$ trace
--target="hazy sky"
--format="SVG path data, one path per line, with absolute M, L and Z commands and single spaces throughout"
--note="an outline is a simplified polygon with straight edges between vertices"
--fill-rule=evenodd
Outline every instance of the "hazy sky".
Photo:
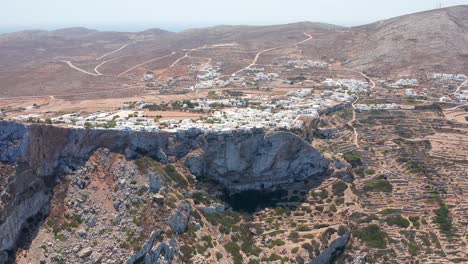
M 271 24 L 302 21 L 325 22 L 343 25 L 358 25 L 404 14 L 436 8 L 440 4 L 445 7 L 455 5 L 468 4 L 468 0 L 10 0 L 2 0 L 0 12 L 0 26 L 3 30 L 24 29 L 54 28 L 80 26 L 100 29 L 125 30 L 141 30 L 147 28 L 159 27 L 174 30 L 178 30 L 190 27 L 208 26 L 222 24 Z

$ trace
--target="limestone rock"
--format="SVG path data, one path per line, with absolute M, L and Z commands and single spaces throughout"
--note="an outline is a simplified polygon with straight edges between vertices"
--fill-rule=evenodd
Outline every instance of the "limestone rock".
M 218 213 L 223 213 L 225 210 L 225 206 L 222 204 L 213 204 L 209 207 L 204 207 L 202 206 L 198 207 L 199 210 L 206 214 L 212 215 Z
M 159 175 L 150 174 L 149 177 L 149 191 L 152 193 L 160 192 L 159 191 L 161 188 L 161 184 L 160 180 Z
M 325 264 L 332 263 L 333 260 L 343 252 L 349 241 L 351 233 L 352 232 L 348 231 L 342 236 L 334 240 L 334 241 L 330 243 L 329 247 L 324 250 L 314 259 L 309 263 L 312 264 Z
M 187 229 L 190 218 L 192 212 L 192 208 L 189 202 L 182 202 L 177 208 L 176 212 L 168 219 L 167 223 L 171 228 L 173 231 L 179 234 L 184 233 Z
M 273 132 L 265 134 L 261 132 L 253 132 L 249 134 L 237 132 L 227 135 L 207 135 L 203 148 L 196 153 L 188 155 L 184 163 L 197 178 L 201 176 L 211 178 L 231 190 L 261 189 L 267 186 L 275 187 L 281 185 L 307 180 L 320 179 L 327 170 L 329 162 L 308 143 L 295 135 L 287 132 Z
M 93 251 L 91 247 L 87 247 L 82 249 L 77 253 L 77 256 L 80 258 L 85 258 L 89 256 L 93 253 Z

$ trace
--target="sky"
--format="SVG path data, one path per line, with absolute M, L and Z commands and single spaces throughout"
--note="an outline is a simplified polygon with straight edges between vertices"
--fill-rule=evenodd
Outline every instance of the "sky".
M 468 5 L 468 0 L 296 0 L 127 0 L 2 0 L 0 12 L 0 31 L 5 32 L 28 29 L 54 29 L 68 27 L 85 27 L 102 30 L 133 31 L 138 31 L 150 28 L 161 28 L 174 31 L 178 31 L 191 28 L 231 24 L 261 25 L 286 23 L 304 21 L 323 22 L 346 26 L 352 26 L 364 24 L 405 14 L 437 8 L 440 4 L 444 7 L 456 5 Z

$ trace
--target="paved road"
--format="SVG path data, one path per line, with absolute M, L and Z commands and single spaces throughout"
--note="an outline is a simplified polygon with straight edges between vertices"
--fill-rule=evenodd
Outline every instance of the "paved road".
M 128 46 L 135 43 L 136 42 L 132 42 L 127 44 L 126 44 L 119 48 L 115 50 L 105 54 L 97 58 L 96 59 L 96 60 L 100 60 L 110 55 L 120 51 L 127 47 Z
M 304 32 L 303 34 L 307 36 L 308 38 L 304 40 L 297 43 L 285 45 L 277 47 L 275 47 L 263 50 L 257 53 L 252 63 L 249 65 L 239 70 L 232 74 L 232 76 L 236 76 L 239 73 L 247 69 L 252 67 L 257 64 L 257 62 L 261 55 L 267 52 L 291 46 L 299 45 L 304 43 L 307 42 L 313 38 L 310 34 Z
M 172 56 L 173 55 L 177 53 L 175 52 L 171 52 L 170 54 L 155 58 L 144 62 L 136 65 L 125 71 L 119 74 L 118 76 L 121 76 L 139 67 L 157 60 Z

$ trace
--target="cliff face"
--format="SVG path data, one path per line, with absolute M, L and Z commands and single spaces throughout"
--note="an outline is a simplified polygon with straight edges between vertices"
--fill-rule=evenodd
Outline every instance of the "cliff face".
M 290 183 L 305 181 L 319 175 L 323 175 L 329 162 L 307 143 L 293 134 L 285 132 L 275 132 L 266 134 L 260 133 L 235 133 L 227 135 L 207 135 L 201 149 L 189 154 L 184 163 L 194 175 L 206 177 L 217 181 L 230 190 L 263 189 L 270 189 Z
M 55 177 L 76 169 L 83 165 L 94 151 L 100 148 L 108 148 L 111 152 L 122 153 L 129 159 L 148 156 L 162 163 L 181 161 L 195 176 L 205 177 L 218 182 L 228 190 L 237 191 L 248 189 L 274 189 L 291 183 L 312 180 L 320 180 L 328 167 L 328 161 L 307 143 L 295 135 L 285 132 L 266 133 L 260 130 L 249 132 L 215 133 L 206 135 L 196 130 L 179 133 L 130 133 L 121 131 L 70 129 L 37 125 L 27 126 L 10 122 L 0 122 L 0 163 L 12 165 L 16 167 L 16 175 L 10 178 L 1 194 L 0 231 L 0 262 L 7 257 L 6 251 L 14 248 L 21 230 L 25 225 L 28 219 L 47 214 Z
M 30 169 L 40 176 L 45 176 L 68 170 L 70 166 L 86 161 L 90 154 L 97 149 L 106 148 L 113 152 L 123 153 L 130 159 L 142 156 L 148 156 L 162 163 L 183 161 L 193 174 L 200 177 L 206 177 L 219 182 L 228 189 L 265 188 L 270 188 L 280 184 L 307 180 L 323 174 L 328 167 L 328 161 L 306 142 L 291 133 L 285 132 L 278 132 L 266 133 L 261 130 L 249 132 L 234 131 L 230 133 L 218 133 L 204 134 L 196 130 L 179 133 L 130 133 L 121 131 L 70 129 L 36 125 L 26 126 L 9 122 L 2 122 L 0 126 L 0 161 L 8 163 L 26 163 Z

